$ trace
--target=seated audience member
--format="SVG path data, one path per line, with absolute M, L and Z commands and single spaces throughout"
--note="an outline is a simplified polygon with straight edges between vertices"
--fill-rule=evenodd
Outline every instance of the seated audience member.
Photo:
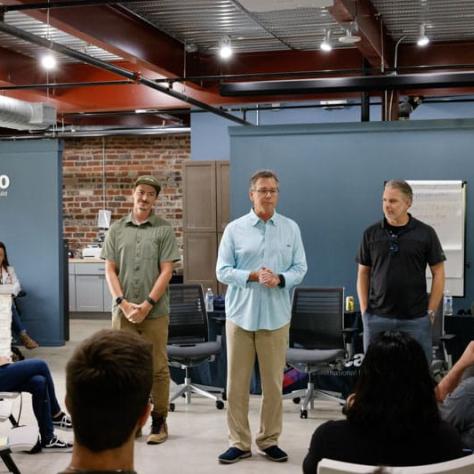
M 66 405 L 72 416 L 75 437 L 72 458 L 69 466 L 64 473 L 96 473 L 119 472 L 125 474 L 134 473 L 134 442 L 136 433 L 145 423 L 150 413 L 151 406 L 149 400 L 152 384 L 153 373 L 152 364 L 152 346 L 142 338 L 133 333 L 115 330 L 103 330 L 88 338 L 79 345 L 67 365 L 66 372 Z
M 62 411 L 56 398 L 54 384 L 48 366 L 44 361 L 37 359 L 30 359 L 12 363 L 10 359 L 4 356 L 0 356 L 0 391 L 21 392 L 31 393 L 34 414 L 38 423 L 40 435 L 40 440 L 38 444 L 30 453 L 35 453 L 40 451 L 49 452 L 68 452 L 72 451 L 72 445 L 59 439 L 54 432 L 54 427 L 61 429 L 71 429 L 72 425 L 70 417 Z
M 434 386 L 424 352 L 419 343 L 405 333 L 399 332 L 385 332 L 379 334 L 368 347 L 354 393 L 348 398 L 347 420 L 329 421 L 319 426 L 313 434 L 309 450 L 303 464 L 304 474 L 315 474 L 320 459 L 327 458 L 347 462 L 372 465 L 400 466 L 430 464 L 454 459 L 463 455 L 461 439 L 456 431 L 440 418 L 434 391 Z
M 441 417 L 456 429 L 461 436 L 462 441 L 465 447 L 474 450 L 474 345 L 474 341 L 470 341 L 463 354 L 445 377 L 441 380 L 436 388 L 436 397 L 440 403 L 440 409 Z
M 20 284 L 13 267 L 9 263 L 6 248 L 3 242 L 0 242 L 0 294 L 7 294 L 17 297 L 21 290 Z M 17 312 L 15 305 L 12 305 L 12 332 L 19 337 L 20 340 L 26 349 L 34 349 L 39 346 L 37 342 L 29 336 L 26 329 Z

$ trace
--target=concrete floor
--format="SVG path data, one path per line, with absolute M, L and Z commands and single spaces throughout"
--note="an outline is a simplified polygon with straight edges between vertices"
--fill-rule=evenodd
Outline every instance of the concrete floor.
M 227 448 L 227 439 L 225 417 L 225 410 L 217 410 L 212 401 L 195 397 L 190 405 L 185 405 L 184 400 L 177 400 L 176 411 L 170 414 L 168 420 L 170 435 L 168 442 L 158 446 L 150 446 L 145 443 L 146 436 L 136 442 L 135 457 L 135 468 L 139 474 L 175 474 L 197 474 L 229 471 L 245 474 L 270 472 L 275 473 L 300 473 L 302 461 L 305 455 L 312 433 L 317 426 L 328 419 L 341 418 L 340 409 L 336 403 L 323 401 L 318 402 L 319 409 L 310 411 L 307 420 L 300 419 L 297 406 L 289 400 L 284 401 L 284 426 L 279 445 L 289 453 L 289 461 L 285 463 L 274 463 L 257 454 L 256 447 L 253 447 L 253 457 L 228 466 L 218 465 L 217 456 Z M 64 367 L 71 353 L 79 341 L 96 331 L 111 324 L 106 320 L 93 320 L 71 319 L 71 340 L 63 347 L 56 348 L 42 347 L 32 351 L 23 351 L 27 357 L 38 357 L 47 361 L 53 374 L 59 402 L 63 404 L 65 389 Z M 68 464 L 70 453 L 41 453 L 34 455 L 15 453 L 13 457 L 22 474 L 54 474 L 65 468 Z M 253 433 L 257 431 L 260 397 L 252 395 L 250 406 L 250 420 Z M 35 424 L 29 394 L 24 394 L 22 424 Z M 62 438 L 73 441 L 72 432 L 57 432 Z M 4 435 L 9 429 L 9 423 L 5 422 L 0 425 L 0 435 Z M 8 472 L 4 464 L 0 462 L 0 473 Z

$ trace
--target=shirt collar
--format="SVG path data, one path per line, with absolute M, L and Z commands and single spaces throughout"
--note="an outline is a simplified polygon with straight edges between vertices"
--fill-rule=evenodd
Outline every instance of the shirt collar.
M 414 228 L 416 224 L 416 219 L 409 213 L 408 212 L 409 219 L 408 223 L 404 226 L 400 226 L 408 230 Z M 386 229 L 389 224 L 388 223 L 385 217 L 381 220 L 380 226 L 381 224 L 381 228 Z
M 132 217 L 132 212 L 131 212 L 126 216 L 125 221 L 125 225 L 137 226 L 142 226 L 147 225 L 152 226 L 156 224 L 156 216 L 153 214 L 150 215 L 147 220 L 139 225 L 137 225 L 134 221 Z
M 252 207 L 248 215 L 250 220 L 250 221 L 253 226 L 255 226 L 260 222 L 265 222 L 257 216 L 255 212 Z M 271 222 L 273 225 L 277 225 L 280 218 L 279 214 L 275 210 L 272 216 L 267 222 Z

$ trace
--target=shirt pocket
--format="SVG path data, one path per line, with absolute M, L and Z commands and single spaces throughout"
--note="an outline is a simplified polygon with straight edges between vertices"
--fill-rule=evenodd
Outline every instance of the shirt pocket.
M 293 258 L 293 246 L 289 243 L 282 243 L 275 249 L 278 257 L 279 268 L 278 271 L 285 271 L 291 266 Z

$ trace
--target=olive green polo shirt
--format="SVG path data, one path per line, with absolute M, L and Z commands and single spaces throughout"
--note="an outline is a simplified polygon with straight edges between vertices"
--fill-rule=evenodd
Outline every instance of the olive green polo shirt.
M 109 230 L 101 254 L 101 258 L 114 261 L 125 298 L 130 302 L 140 304 L 146 299 L 154 285 L 160 273 L 160 263 L 181 260 L 174 232 L 170 224 L 163 219 L 155 215 L 151 215 L 146 222 L 139 225 L 134 224 L 131 213 L 114 223 Z M 168 289 L 146 317 L 150 319 L 169 314 L 169 306 Z M 115 314 L 120 310 L 114 301 L 112 312 Z

